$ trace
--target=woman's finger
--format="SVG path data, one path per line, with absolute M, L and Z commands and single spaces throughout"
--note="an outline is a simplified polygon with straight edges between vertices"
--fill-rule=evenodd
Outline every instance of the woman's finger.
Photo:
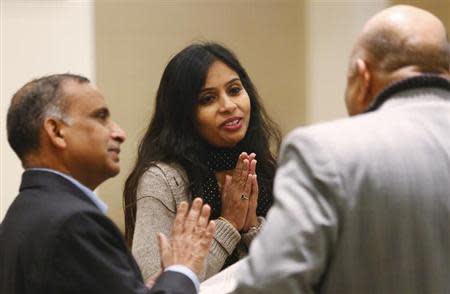
M 222 202 L 222 203 L 226 201 L 227 201 L 227 197 L 229 192 L 232 178 L 230 175 L 225 175 L 225 178 L 222 190 L 222 196 L 221 194 Z
M 253 175 L 257 174 L 256 173 L 256 167 L 257 161 L 258 160 L 254 159 L 250 162 L 250 166 L 249 170 L 250 169 L 249 173 Z
M 243 166 L 241 172 L 241 173 L 238 179 L 237 179 L 239 184 L 241 188 L 245 186 L 247 179 L 247 178 L 249 174 L 249 167 L 250 163 L 248 159 L 244 159 L 243 162 Z
M 254 206 L 255 210 L 256 210 L 258 198 L 259 192 L 259 188 L 257 179 L 257 175 L 255 174 L 250 176 L 252 177 L 252 189 L 250 201 L 252 206 Z
M 243 194 L 241 196 L 241 200 L 245 200 L 246 201 L 250 200 L 250 198 L 252 190 L 252 184 L 253 186 L 252 179 L 252 175 L 248 174 L 246 182 L 244 188 Z
M 248 175 L 251 179 L 252 185 L 250 197 L 248 205 L 248 210 L 244 227 L 244 230 L 247 231 L 253 226 L 257 223 L 257 218 L 256 211 L 258 198 L 259 190 L 258 186 L 257 177 L 256 175 Z
M 233 173 L 233 177 L 240 175 L 242 172 L 243 166 L 243 162 L 245 158 L 246 160 L 248 156 L 247 153 L 244 152 L 240 154 L 237 161 L 236 166 Z

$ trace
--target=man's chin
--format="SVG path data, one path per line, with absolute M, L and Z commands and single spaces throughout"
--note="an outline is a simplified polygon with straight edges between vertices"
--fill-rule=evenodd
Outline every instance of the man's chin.
M 120 170 L 120 166 L 118 164 L 119 163 L 109 166 L 108 172 L 108 176 L 111 177 L 113 177 L 117 175 L 118 173 L 119 175 Z

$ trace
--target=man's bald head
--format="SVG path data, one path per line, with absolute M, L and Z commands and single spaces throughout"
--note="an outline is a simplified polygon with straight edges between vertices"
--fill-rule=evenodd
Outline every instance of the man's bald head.
M 443 73 L 448 71 L 450 67 L 450 55 L 447 34 L 444 26 L 440 20 L 432 14 L 424 10 L 410 6 L 402 5 L 398 5 L 384 10 L 373 17 L 366 23 L 355 47 L 355 53 L 364 55 L 370 64 L 377 69 L 387 73 L 395 71 L 406 66 L 416 66 L 418 71 L 423 72 Z
M 446 29 L 440 20 L 432 14 L 424 10 L 412 6 L 398 5 L 386 9 L 375 15 L 367 22 L 358 38 L 351 55 L 349 67 L 346 97 L 347 108 L 350 115 L 357 114 L 364 112 L 378 94 L 388 85 L 399 80 L 423 73 L 433 73 L 443 75 L 449 78 L 450 62 L 450 49 Z

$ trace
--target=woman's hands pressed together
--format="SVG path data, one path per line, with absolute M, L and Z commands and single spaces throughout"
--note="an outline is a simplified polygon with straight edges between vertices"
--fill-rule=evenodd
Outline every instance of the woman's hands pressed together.
M 249 196 L 248 204 L 248 208 L 244 225 L 242 229 L 243 232 L 247 232 L 251 227 L 255 227 L 258 223 L 256 211 L 257 207 L 259 191 L 256 172 L 256 162 L 255 155 L 252 153 L 254 155 L 252 160 L 250 162 L 250 173 L 249 178 L 251 178 L 251 192 Z
M 253 226 L 257 226 L 257 217 L 256 212 L 258 196 L 258 186 L 256 172 L 256 156 L 253 152 L 249 155 L 243 151 L 239 157 L 234 171 L 232 176 L 226 175 L 222 193 L 222 206 L 221 217 L 230 223 L 239 231 L 246 232 Z

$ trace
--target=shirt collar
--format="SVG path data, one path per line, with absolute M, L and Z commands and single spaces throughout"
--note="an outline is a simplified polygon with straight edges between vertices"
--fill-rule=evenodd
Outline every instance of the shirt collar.
M 108 207 L 92 190 L 82 184 L 71 176 L 65 174 L 55 170 L 46 168 L 30 168 L 26 170 L 35 171 L 44 171 L 53 173 L 63 177 L 64 178 L 71 182 L 82 191 L 83 191 L 86 196 L 98 207 L 103 214 L 106 214 Z
M 383 104 L 388 100 L 400 92 L 413 89 L 422 88 L 437 88 L 444 89 L 450 92 L 450 81 L 438 75 L 429 73 L 424 74 L 420 75 L 398 81 L 394 82 L 383 90 L 373 101 L 373 102 L 366 112 L 368 112 L 376 110 Z

